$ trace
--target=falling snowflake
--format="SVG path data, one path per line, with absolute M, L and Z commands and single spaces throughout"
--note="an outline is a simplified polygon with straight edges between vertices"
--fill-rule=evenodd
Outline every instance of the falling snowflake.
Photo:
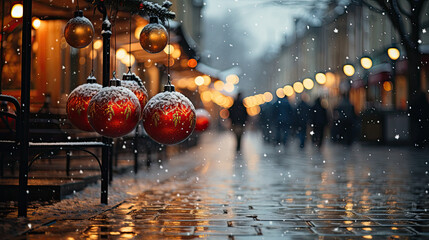
M 338 33 L 339 32 L 337 28 L 336 27 L 333 31 L 335 32 L 333 33 Z
M 395 137 L 395 139 L 399 139 L 400 138 L 399 134 L 396 134 Z

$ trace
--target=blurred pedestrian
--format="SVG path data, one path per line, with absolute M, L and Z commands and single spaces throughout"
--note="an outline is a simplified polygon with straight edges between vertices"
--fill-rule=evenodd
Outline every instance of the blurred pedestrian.
M 286 145 L 288 138 L 289 135 L 292 129 L 294 110 L 289 102 L 288 97 L 283 97 L 285 98 L 278 98 L 276 102 L 273 105 L 273 119 L 275 119 L 275 124 L 277 128 L 276 131 L 276 138 L 277 144 L 281 144 Z
M 248 117 L 246 109 L 243 103 L 243 99 L 242 98 L 241 93 L 238 93 L 236 98 L 233 104 L 229 110 L 230 114 L 229 117 L 231 121 L 232 126 L 232 130 L 234 133 L 236 137 L 236 151 L 240 151 L 241 149 L 241 139 L 244 132 L 245 125 Z
M 411 135 L 414 147 L 420 148 L 424 148 L 425 144 L 427 144 L 429 140 L 429 105 L 427 97 L 424 92 L 418 92 L 411 101 L 409 109 L 411 125 Z
M 313 129 L 312 136 L 312 142 L 317 145 L 315 146 L 321 147 L 323 143 L 324 133 L 325 128 L 328 122 L 327 111 L 322 105 L 321 103 L 321 99 L 320 97 L 315 100 L 315 102 L 311 110 L 311 117 L 310 121 Z
M 308 103 L 309 98 L 307 94 L 302 94 L 300 98 L 302 98 L 301 99 L 297 106 L 295 114 L 295 125 L 297 129 L 297 133 L 300 143 L 300 148 L 304 148 L 306 139 L 307 131 L 307 125 L 309 120 L 310 110 L 311 109 Z
M 336 122 L 338 130 L 339 137 L 342 141 L 348 145 L 352 144 L 354 136 L 354 132 L 356 121 L 356 116 L 354 107 L 350 102 L 348 97 L 344 96 L 343 96 L 339 104 L 334 110 L 334 119 Z

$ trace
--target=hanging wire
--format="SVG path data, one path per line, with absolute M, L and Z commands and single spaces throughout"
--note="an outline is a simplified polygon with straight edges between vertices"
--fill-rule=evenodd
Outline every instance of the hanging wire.
M 76 0 L 76 9 L 79 10 L 79 0 Z
M 129 65 L 128 69 L 129 67 L 129 72 L 131 72 L 132 65 L 131 62 L 131 58 L 132 60 L 131 55 L 131 35 L 132 19 L 132 13 L 130 10 L 130 14 L 129 29 Z
M 94 44 L 95 36 L 92 40 L 91 45 L 91 71 L 90 75 L 93 76 L 94 76 L 94 58 L 95 60 L 94 51 Z M 95 18 L 96 9 L 98 8 L 94 7 L 92 19 L 92 22 L 94 22 Z
M 168 34 L 167 43 L 167 84 L 170 85 L 171 85 L 170 66 L 170 57 L 171 53 L 170 36 L 170 26 L 169 19 L 167 19 Z

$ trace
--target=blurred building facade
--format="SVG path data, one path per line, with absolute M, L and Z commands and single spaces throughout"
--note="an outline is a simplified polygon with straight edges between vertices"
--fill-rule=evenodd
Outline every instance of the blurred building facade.
M 296 34 L 282 47 L 282 51 L 272 60 L 269 80 L 281 87 L 288 85 L 292 86 L 296 82 L 301 82 L 306 78 L 312 79 L 316 85 L 310 90 L 303 90 L 314 98 L 321 96 L 326 99 L 325 103 L 331 110 L 337 105 L 341 95 L 348 95 L 358 115 L 369 109 L 375 109 L 379 111 L 406 111 L 408 106 L 407 59 L 405 51 L 400 44 L 400 39 L 388 16 L 370 10 L 367 6 L 358 4 L 340 5 L 332 3 L 321 18 L 321 24 L 312 24 L 311 19 L 296 19 Z M 421 91 L 428 93 L 429 83 L 429 68 L 428 59 L 429 34 L 422 34 L 420 49 L 422 53 Z M 397 47 L 401 55 L 396 64 L 394 73 L 392 63 L 387 53 L 387 49 L 393 46 Z M 369 57 L 372 61 L 372 66 L 367 70 L 361 66 L 360 59 L 365 56 Z M 345 74 L 343 68 L 344 64 L 351 64 L 355 71 L 350 77 Z M 326 83 L 318 84 L 315 79 L 316 73 L 323 73 L 326 77 Z M 422 23 L 423 29 L 429 26 L 429 15 L 422 15 Z M 296 93 L 289 97 L 294 101 Z M 277 71 L 280 67 L 284 71 Z

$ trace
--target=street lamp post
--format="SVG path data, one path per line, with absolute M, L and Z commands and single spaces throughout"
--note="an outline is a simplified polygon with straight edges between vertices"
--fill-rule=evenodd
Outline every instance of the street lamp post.
M 391 61 L 391 67 L 392 69 L 391 74 L 392 92 L 392 104 L 395 110 L 396 104 L 396 62 L 397 60 L 400 56 L 400 52 L 398 48 L 394 47 L 390 47 L 389 49 L 388 47 L 387 53 Z
M 343 67 L 343 71 L 346 76 L 349 77 L 353 76 L 355 73 L 355 69 L 353 65 L 351 64 L 345 64 Z M 341 88 L 345 88 L 343 90 L 345 94 L 345 97 L 349 97 L 350 86 L 350 82 L 348 78 L 347 78 L 345 83 L 339 86 L 341 91 Z
M 370 99 L 369 98 L 369 69 L 372 67 L 373 63 L 371 58 L 367 56 L 365 56 L 360 59 L 360 61 L 361 65 L 364 70 L 364 77 L 365 89 L 366 99 L 366 103 L 368 103 Z

